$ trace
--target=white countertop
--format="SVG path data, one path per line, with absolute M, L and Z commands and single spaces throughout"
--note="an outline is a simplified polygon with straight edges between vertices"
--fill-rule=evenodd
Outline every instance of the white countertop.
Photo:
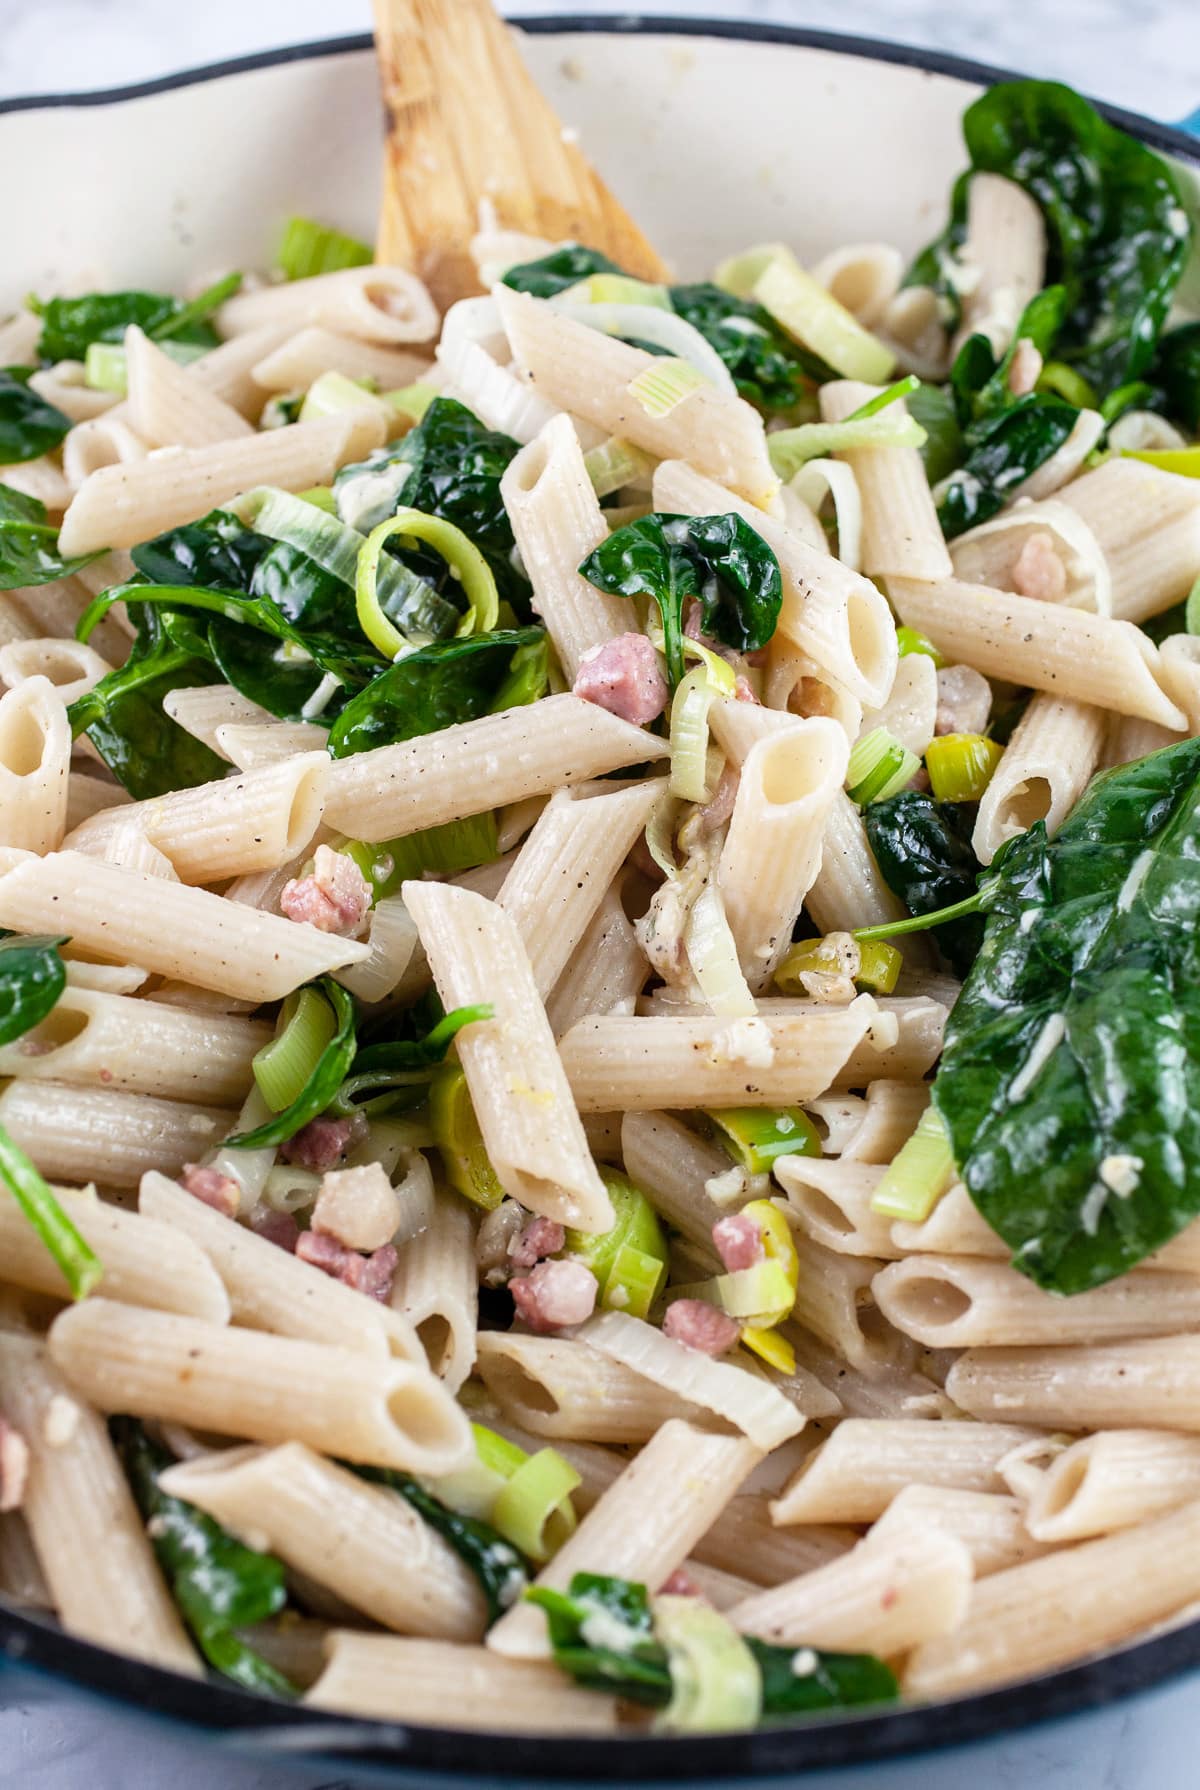
M 1062 78 L 1091 94 L 1171 122 L 1200 107 L 1200 35 L 1193 0 L 1058 0 L 1002 4 L 997 0 L 844 0 L 835 7 L 806 0 L 655 0 L 648 13 L 742 17 L 880 37 L 938 49 L 1025 73 Z M 180 69 L 297 42 L 368 31 L 371 0 L 127 0 L 0 0 L 0 97 L 94 89 L 149 80 Z M 976 1790 L 1193 1790 L 1200 1712 L 1193 1681 L 1139 1703 L 964 1755 L 934 1756 L 907 1766 L 819 1779 L 836 1790 L 894 1790 L 962 1790 L 969 1770 Z M 127 1729 L 101 1708 L 58 1697 L 0 1708 L 0 1790 L 256 1790 L 344 1789 L 337 1771 L 307 1771 L 281 1778 L 275 1770 L 216 1758 L 211 1744 L 182 1743 L 155 1729 Z M 582 11 L 622 15 L 632 9 L 604 0 L 509 0 L 511 16 Z

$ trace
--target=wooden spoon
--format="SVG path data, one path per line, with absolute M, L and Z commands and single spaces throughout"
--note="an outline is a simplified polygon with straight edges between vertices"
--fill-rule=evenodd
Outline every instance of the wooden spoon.
M 533 81 L 521 57 L 514 33 L 497 15 L 490 0 L 375 0 L 376 38 L 388 131 L 376 259 L 382 264 L 408 266 L 425 278 L 441 308 L 481 289 L 468 246 L 480 227 L 481 200 L 493 205 L 498 227 L 555 240 L 573 239 L 603 252 L 629 273 L 654 281 L 668 273 L 656 252 L 587 161 Z

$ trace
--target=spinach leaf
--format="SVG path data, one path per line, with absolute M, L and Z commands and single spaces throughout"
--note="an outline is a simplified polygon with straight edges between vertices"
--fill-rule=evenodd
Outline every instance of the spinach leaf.
M 544 637 L 539 629 L 504 630 L 429 644 L 396 662 L 348 702 L 330 729 L 329 749 L 336 758 L 430 733 L 513 704 L 499 701 L 505 694 L 517 653 L 542 645 Z M 524 681 L 525 701 L 541 693 L 531 680 Z
M 919 449 L 929 485 L 933 486 L 941 482 L 960 464 L 963 457 L 962 437 L 954 398 L 951 389 L 922 382 L 906 399 L 909 414 L 925 429 L 926 439 Z
M 813 1655 L 812 1670 L 797 1673 L 798 1649 L 778 1646 L 747 1636 L 745 1641 L 758 1663 L 763 1678 L 763 1716 L 783 1716 L 896 1701 L 900 1691 L 894 1672 L 874 1655 L 805 1650 Z
M 327 672 L 351 689 L 359 689 L 377 674 L 383 663 L 353 622 L 353 603 L 347 586 L 326 587 L 327 574 L 307 560 L 306 587 L 297 602 L 313 604 L 314 619 L 326 625 L 300 629 L 269 596 L 248 596 L 238 591 L 136 583 L 114 587 L 93 599 L 78 623 L 77 633 L 83 640 L 116 600 L 164 610 L 163 630 L 179 648 L 195 659 L 202 653 L 217 665 L 223 677 L 283 718 L 303 719 L 303 705 Z M 235 640 L 220 624 L 228 623 L 248 637 L 243 641 Z M 291 650 L 265 648 L 263 635 Z
M 29 369 L 16 367 L 0 368 L 0 464 L 9 465 L 31 460 L 55 449 L 72 426 L 72 420 L 28 387 Z
M 672 309 L 701 333 L 728 367 L 742 396 L 766 412 L 792 411 L 800 400 L 811 395 L 815 385 L 836 375 L 821 361 L 792 341 L 763 308 L 752 301 L 739 299 L 711 282 L 674 285 L 667 290 Z M 509 269 L 502 283 L 540 298 L 551 298 L 596 273 L 622 273 L 607 257 L 576 245 L 567 245 L 538 260 Z M 659 355 L 668 352 L 656 344 L 639 341 L 632 344 Z
M 495 1621 L 519 1598 L 529 1579 L 522 1555 L 500 1533 L 485 1522 L 452 1511 L 413 1478 L 391 1469 L 354 1465 L 351 1470 L 364 1479 L 385 1486 L 404 1498 L 429 1526 L 442 1537 L 479 1581 L 487 1603 L 489 1624 Z
M 888 887 L 914 915 L 925 915 L 976 895 L 979 866 L 970 842 L 977 810 L 973 804 L 941 803 L 923 792 L 906 791 L 886 800 L 869 804 L 860 811 L 870 847 Z M 951 967 L 958 976 L 965 976 L 978 955 L 983 938 L 983 920 L 973 915 L 940 927 L 934 937 Z
M 741 396 L 766 412 L 790 411 L 803 399 L 812 395 L 816 385 L 838 376 L 826 364 L 791 341 L 766 310 L 752 301 L 738 299 L 713 283 L 670 286 L 668 290 L 673 310 L 702 334 L 728 367 Z
M 343 1082 L 329 1110 L 344 1116 L 358 1111 L 365 1095 L 373 1104 L 406 1088 L 423 1094 L 435 1068 L 443 1062 L 457 1035 L 465 1026 L 492 1018 L 494 1010 L 489 1003 L 455 1009 L 440 1018 L 423 1036 L 382 1040 L 360 1048 L 355 1060 L 355 1074 Z
M 37 500 L 0 483 L 0 590 L 42 585 L 69 576 L 99 556 L 93 553 L 65 561 L 57 554 L 58 528 L 47 523 L 45 505 Z
M 259 562 L 275 543 L 245 527 L 234 514 L 217 508 L 199 520 L 171 530 L 135 547 L 130 555 L 137 570 L 151 584 L 247 591 Z
M 163 697 L 173 690 L 220 682 L 207 660 L 172 642 L 162 617 L 146 607 L 132 607 L 139 626 L 129 658 L 67 709 L 73 734 L 86 734 L 120 784 L 138 802 L 224 777 L 228 764 L 163 711 Z M 132 606 L 139 585 L 127 585 Z
M 353 1065 L 357 1048 L 355 1003 L 349 993 L 329 977 L 323 977 L 309 985 L 319 990 L 330 1004 L 336 1023 L 334 1032 L 300 1092 L 285 1109 L 251 1131 L 235 1134 L 226 1139 L 225 1148 L 251 1149 L 277 1146 L 289 1140 L 328 1108 Z
M 1154 361 L 1147 376 L 1153 388 L 1147 400 L 1149 405 L 1177 421 L 1190 435 L 1200 431 L 1200 322 L 1191 322 L 1168 332 L 1160 339 Z
M 163 698 L 174 689 L 211 684 L 219 679 L 207 660 L 178 645 L 169 637 L 163 618 L 148 607 L 135 603 L 140 586 L 126 587 L 137 624 L 135 643 L 124 665 L 106 674 L 90 691 L 72 703 L 68 712 L 74 734 L 85 733 L 124 788 L 138 801 L 215 780 L 225 775 L 228 765 L 207 746 L 173 721 L 162 709 Z
M 527 1600 L 544 1609 L 555 1662 L 585 1688 L 606 1691 L 637 1702 L 663 1707 L 671 1698 L 671 1681 L 666 1650 L 655 1637 L 647 1587 L 627 1580 L 589 1573 L 575 1573 L 567 1593 L 536 1585 L 526 1593 Z M 604 1617 L 606 1631 L 622 1633 L 620 1646 L 598 1644 L 586 1638 L 589 1621 L 598 1615 Z
M 159 1474 L 174 1463 L 169 1453 L 152 1443 L 141 1424 L 123 1416 L 111 1419 L 110 1430 L 159 1563 L 184 1618 L 208 1662 L 224 1676 L 250 1690 L 286 1698 L 298 1697 L 298 1689 L 282 1674 L 240 1640 L 234 1631 L 266 1620 L 283 1609 L 287 1596 L 283 1565 L 275 1557 L 246 1547 L 212 1518 L 186 1502 L 163 1493 L 158 1483 Z
M 69 941 L 64 937 L 39 936 L 0 932 L 0 1045 L 11 1043 L 45 1019 L 57 1002 L 66 984 L 66 970 L 57 948 Z
M 459 528 L 482 554 L 496 578 L 498 592 L 523 614 L 528 612 L 529 584 L 514 562 L 514 537 L 500 493 L 500 479 L 520 445 L 505 434 L 487 429 L 463 404 L 439 396 L 431 402 L 420 424 L 399 441 L 363 462 L 343 467 L 333 482 L 339 517 L 364 531 L 395 512 L 399 504 L 445 519 Z M 411 549 L 396 554 L 446 598 L 453 598 L 458 587 L 445 561 L 431 550 Z M 402 481 L 381 481 L 380 475 L 386 468 L 408 469 Z
M 1065 443 L 1080 413 L 1075 407 L 1054 396 L 1032 393 L 1022 396 L 973 427 L 969 436 L 967 456 L 961 469 L 952 474 L 938 506 L 938 516 L 945 538 L 952 539 L 970 527 L 990 519 L 1011 499 L 1017 486 Z
M 939 505 L 939 519 L 947 539 L 995 515 L 1012 496 L 1014 488 L 1047 460 L 1067 439 L 1079 415 L 1078 409 L 1055 395 L 1033 392 L 1014 397 L 1009 388 L 1009 374 L 1019 341 L 1029 340 L 1042 356 L 1048 355 L 1063 324 L 1066 292 L 1057 285 L 1038 293 L 1024 309 L 1007 351 L 998 361 L 986 336 L 973 335 L 964 343 L 951 370 L 950 384 L 962 433 L 962 466 L 949 479 Z
M 94 342 L 122 343 L 126 329 L 137 324 L 151 339 L 170 339 L 192 343 L 207 349 L 217 346 L 220 339 L 206 317 L 240 286 L 240 275 L 229 275 L 188 304 L 168 295 L 139 291 L 89 294 L 74 298 L 30 299 L 29 305 L 43 319 L 39 350 L 43 361 L 54 362 L 65 359 L 84 360 L 89 345 Z
M 590 554 L 578 568 L 582 576 L 607 593 L 629 597 L 644 594 L 655 600 L 661 614 L 668 670 L 673 688 L 683 676 L 683 608 L 688 597 L 700 601 L 704 631 L 739 651 L 751 651 L 767 644 L 774 632 L 782 601 L 782 580 L 776 555 L 746 521 L 734 514 L 697 518 L 654 512 L 618 530 Z
M 596 273 L 623 273 L 622 268 L 601 253 L 576 243 L 566 243 L 541 258 L 509 268 L 501 282 L 513 289 L 541 298 L 551 298 Z
M 972 170 L 994 172 L 1016 182 L 1039 204 L 1047 224 L 1050 280 L 1066 288 L 1066 317 L 1056 356 L 1074 365 L 1102 396 L 1146 370 L 1188 256 L 1191 232 L 1178 184 L 1168 165 L 1146 146 L 1109 124 L 1079 95 L 1059 83 L 1024 80 L 995 85 L 965 111 L 962 127 Z M 968 184 L 962 176 L 954 189 L 950 224 L 944 236 L 921 256 L 910 275 L 946 286 L 947 264 L 963 240 Z
M 657 1708 L 670 1703 L 672 1688 L 668 1653 L 655 1636 L 651 1601 L 644 1586 L 624 1579 L 576 1572 L 566 1593 L 535 1585 L 525 1597 L 545 1610 L 554 1660 L 581 1685 Z M 752 1637 L 743 1637 L 762 1673 L 762 1717 L 781 1716 L 894 1701 L 899 1694 L 895 1674 L 876 1657 L 777 1646 Z M 588 1622 L 599 1615 L 605 1619 L 605 1628 L 622 1639 L 618 1647 L 588 1639 Z M 811 1653 L 811 1671 L 796 1673 L 800 1653 Z
M 1122 1273 L 1169 1240 L 1200 1210 L 1200 1105 L 1193 1096 L 1200 1068 L 1200 825 L 1200 739 L 1191 739 L 1098 778 L 1052 842 L 1041 823 L 1003 848 L 978 899 L 990 912 L 982 950 L 951 1015 L 933 1098 L 946 1125 L 959 1170 L 979 1210 L 1015 1251 L 1013 1264 L 1046 1289 L 1072 1294 Z

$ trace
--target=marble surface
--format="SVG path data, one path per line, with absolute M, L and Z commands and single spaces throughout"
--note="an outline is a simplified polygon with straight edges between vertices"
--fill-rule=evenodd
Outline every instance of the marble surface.
M 1176 120 L 1200 105 L 1200 32 L 1193 0 L 1043 0 L 1039 6 L 970 0 L 844 0 L 836 7 L 807 0 L 655 0 L 648 12 L 750 18 L 881 37 L 931 47 L 1033 74 L 1067 79 L 1087 92 L 1162 119 Z M 198 7 L 167 0 L 0 0 L 0 97 L 93 89 L 147 80 L 176 70 L 295 42 L 366 31 L 370 21 L 370 0 L 206 0 Z M 981 1790 L 1194 1790 L 1194 1738 L 1200 1725 L 1200 1696 L 1193 1680 L 1129 1705 L 973 1750 L 902 1765 L 804 1780 L 809 1789 L 958 1790 L 969 1780 Z M 345 1790 L 346 1782 L 337 1772 L 237 1762 L 206 1744 L 123 1722 L 105 1709 L 0 1674 L 0 1790 L 211 1790 Z M 573 7 L 550 0 L 509 0 L 511 16 L 578 10 L 622 15 L 631 9 L 600 0 Z
M 1200 25 L 1193 0 L 1044 0 L 1002 4 L 992 0 L 811 0 L 652 0 L 645 13 L 750 18 L 874 36 L 934 48 L 1026 73 L 1069 80 L 1082 90 L 1161 119 L 1179 119 L 1200 105 Z M 292 43 L 369 30 L 371 0 L 208 0 L 196 7 L 173 0 L 0 0 L 0 96 L 86 89 L 145 80 L 181 68 Z M 585 12 L 622 15 L 638 9 L 609 0 L 508 0 L 509 15 Z

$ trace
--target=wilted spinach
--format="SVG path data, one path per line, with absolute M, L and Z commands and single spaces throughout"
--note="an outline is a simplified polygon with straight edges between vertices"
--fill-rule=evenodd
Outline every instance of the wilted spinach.
M 789 411 L 814 390 L 815 384 L 836 376 L 824 363 L 792 341 L 763 308 L 752 301 L 739 299 L 711 282 L 673 285 L 666 290 L 671 308 L 704 336 L 728 368 L 742 396 L 767 412 Z M 608 257 L 576 245 L 567 245 L 538 260 L 509 269 L 502 283 L 540 298 L 552 298 L 596 273 L 623 273 Z M 658 354 L 669 352 L 654 343 L 639 341 L 633 344 Z
M 1066 315 L 1055 355 L 1073 364 L 1102 397 L 1146 370 L 1189 253 L 1190 229 L 1178 183 L 1167 164 L 1148 147 L 1108 123 L 1078 94 L 1059 83 L 1024 80 L 996 84 L 965 110 L 962 127 L 972 172 L 987 171 L 1015 181 L 1037 201 L 1047 222 L 1049 279 L 1066 289 Z M 963 175 L 954 186 L 948 229 L 917 260 L 908 278 L 953 293 L 952 263 L 964 237 L 968 181 Z
M 963 344 L 951 371 L 950 385 L 961 430 L 961 468 L 949 478 L 939 504 L 939 520 L 948 539 L 996 514 L 1011 497 L 1016 487 L 1063 445 L 1077 421 L 1079 409 L 1057 396 L 1034 391 L 1014 396 L 1009 387 L 1010 372 L 1018 344 L 1026 339 L 1045 357 L 1053 346 L 1063 321 L 1065 296 L 1062 286 L 1046 288 L 1026 305 L 1005 355 L 998 359 L 985 335 L 973 335 Z
M 142 1425 L 125 1416 L 111 1419 L 112 1436 L 160 1566 L 182 1615 L 207 1661 L 219 1673 L 248 1690 L 290 1699 L 300 1695 L 295 1685 L 240 1639 L 235 1631 L 267 1620 L 283 1608 L 288 1596 L 282 1563 L 272 1555 L 247 1548 L 212 1518 L 189 1503 L 164 1493 L 158 1483 L 159 1475 L 175 1463 L 170 1455 L 151 1441 Z
M 539 629 L 504 630 L 429 644 L 396 662 L 348 702 L 330 729 L 329 751 L 337 758 L 433 732 L 515 703 L 502 699 L 518 651 L 541 643 L 544 637 Z M 525 685 L 524 700 L 531 701 L 543 692 L 530 679 Z
M 445 519 L 459 528 L 483 555 L 494 575 L 499 593 L 522 614 L 528 614 L 529 584 L 514 564 L 514 537 L 500 493 L 500 479 L 520 447 L 511 437 L 488 429 L 461 403 L 441 397 L 432 400 L 420 424 L 402 439 L 363 462 L 344 467 L 333 482 L 339 517 L 364 530 L 394 513 L 399 504 Z M 397 555 L 444 597 L 454 598 L 458 587 L 444 559 L 429 549 L 397 549 Z M 380 475 L 388 467 L 408 471 L 379 497 Z
M 914 916 L 923 916 L 975 896 L 980 866 L 970 843 L 977 810 L 974 804 L 939 802 L 924 792 L 905 791 L 886 800 L 868 804 L 860 811 L 871 849 L 887 885 Z M 956 975 L 965 976 L 979 953 L 984 929 L 982 917 L 974 915 L 939 927 L 933 936 Z
M 135 601 L 139 586 L 126 587 L 137 628 L 136 640 L 124 665 L 106 674 L 91 690 L 73 703 L 68 711 L 74 735 L 85 732 L 100 755 L 129 794 L 140 800 L 219 779 L 229 767 L 206 745 L 178 725 L 162 709 L 163 698 L 172 690 L 214 683 L 219 677 L 205 658 L 175 643 L 168 633 L 164 617 Z
M 1168 331 L 1160 339 L 1154 361 L 1146 376 L 1151 388 L 1145 401 L 1178 423 L 1191 435 L 1200 430 L 1200 322 L 1192 322 Z
M 66 984 L 66 970 L 57 948 L 69 941 L 64 937 L 34 936 L 0 931 L 0 1046 L 9 1044 L 40 1023 L 53 1009 Z
M 812 395 L 817 384 L 838 377 L 831 368 L 791 340 L 761 305 L 737 298 L 713 283 L 670 286 L 668 293 L 673 310 L 706 338 L 729 370 L 741 396 L 768 413 L 790 411 L 804 398 Z
M 133 548 L 131 556 L 137 570 L 150 584 L 173 585 L 247 591 L 259 562 L 275 543 L 245 527 L 234 514 L 217 508 L 196 522 L 182 525 Z
M 72 426 L 72 420 L 29 388 L 28 380 L 31 369 L 18 367 L 0 368 L 0 465 L 11 465 L 34 459 L 55 449 Z
M 432 1529 L 436 1531 L 480 1582 L 487 1605 L 489 1623 L 494 1622 L 517 1600 L 529 1579 L 522 1554 L 491 1525 L 451 1510 L 413 1478 L 391 1469 L 362 1466 L 352 1468 L 362 1478 L 384 1486 L 403 1497 Z
M 28 304 L 43 319 L 39 350 L 43 361 L 83 360 L 92 342 L 122 343 L 126 329 L 135 324 L 154 340 L 172 339 L 208 349 L 217 346 L 220 338 L 206 319 L 238 289 L 242 275 L 233 273 L 214 284 L 192 301 L 184 302 L 168 295 L 139 291 L 88 294 L 73 298 L 59 297 L 44 301 L 32 297 Z
M 69 576 L 99 556 L 91 554 L 65 560 L 57 553 L 58 528 L 47 523 L 45 504 L 0 483 L 0 591 L 44 584 Z
M 1097 778 L 1052 842 L 1040 822 L 1002 849 L 977 899 L 989 916 L 981 952 L 950 1017 L 933 1098 L 948 1130 L 959 1171 L 981 1213 L 1014 1250 L 1014 1265 L 1048 1290 L 1074 1294 L 1121 1274 L 1172 1238 L 1200 1209 L 1200 935 L 1200 740 L 1191 739 Z
M 624 270 L 602 253 L 576 243 L 566 243 L 540 258 L 508 268 L 501 283 L 514 289 L 544 299 L 553 297 L 597 273 L 621 274 Z
M 668 1651 L 655 1636 L 652 1605 L 645 1586 L 628 1580 L 589 1573 L 575 1573 L 567 1593 L 536 1585 L 525 1596 L 545 1611 L 555 1662 L 582 1686 L 655 1707 L 667 1706 L 673 1693 Z M 744 1637 L 762 1673 L 762 1718 L 895 1701 L 899 1691 L 894 1673 L 876 1657 L 800 1649 L 812 1655 L 811 1670 L 798 1671 L 798 1649 Z M 588 1636 L 589 1618 L 604 1617 L 605 1627 L 621 1644 L 608 1646 Z
M 778 562 L 771 548 L 742 517 L 732 513 L 699 518 L 654 512 L 619 529 L 589 555 L 578 568 L 582 576 L 609 594 L 630 597 L 643 594 L 653 598 L 661 615 L 666 659 L 672 687 L 683 677 L 683 609 L 688 598 L 699 601 L 704 632 L 743 653 L 766 645 L 774 633 L 782 602 L 782 580 Z

